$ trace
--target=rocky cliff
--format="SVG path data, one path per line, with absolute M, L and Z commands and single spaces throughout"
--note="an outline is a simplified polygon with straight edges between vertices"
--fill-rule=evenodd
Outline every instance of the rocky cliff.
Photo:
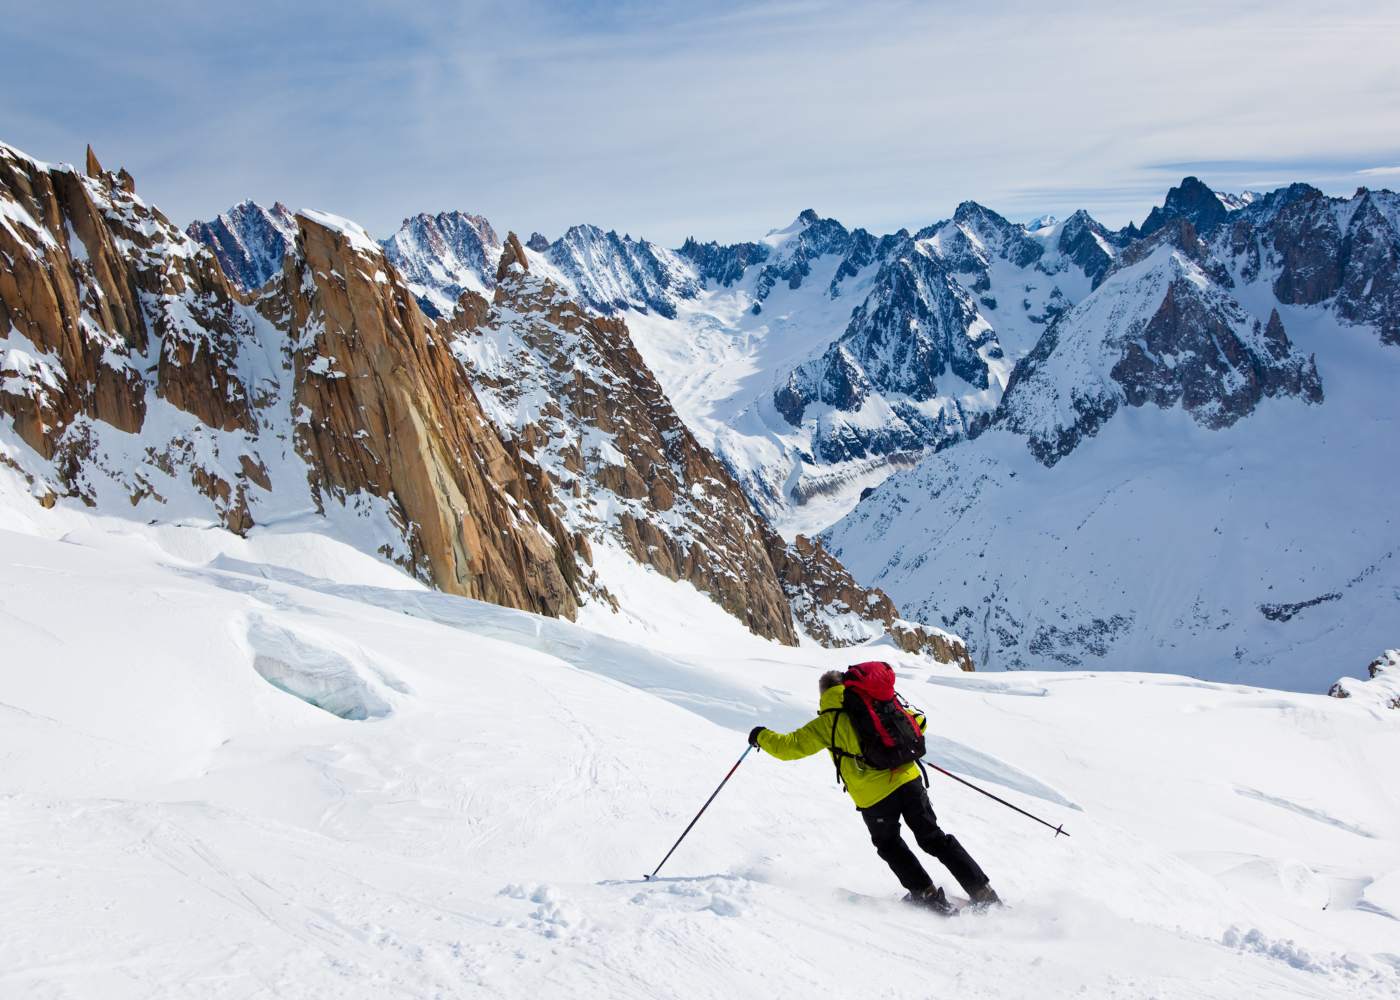
M 128 174 L 105 172 L 90 151 L 86 172 L 37 162 L 8 147 L 0 147 L 0 331 L 4 331 L 0 393 L 0 459 L 24 476 L 42 503 L 65 497 L 149 519 L 212 519 L 238 532 L 315 507 L 342 536 L 376 551 L 446 591 L 551 614 L 574 613 L 588 550 L 554 515 L 550 484 L 486 422 L 448 343 L 436 337 L 380 248 L 350 224 L 312 213 L 300 216 L 280 272 L 252 308 L 233 290 L 216 257 L 136 196 Z
M 237 533 L 317 515 L 324 531 L 378 554 L 444 591 L 551 615 L 573 617 L 582 601 L 614 599 L 591 567 L 593 543 L 615 545 L 627 558 L 694 585 L 758 634 L 792 645 L 804 634 L 833 645 L 860 642 L 888 632 L 904 647 L 956 658 L 948 636 L 903 622 L 887 598 L 859 587 L 819 546 L 785 544 L 759 519 L 730 473 L 687 429 L 633 345 L 626 324 L 578 302 L 545 251 L 533 259 L 513 236 L 502 244 L 484 220 L 455 213 L 418 217 L 382 246 L 352 222 L 316 211 L 266 213 L 249 202 L 185 234 L 139 198 L 128 175 L 106 173 L 90 152 L 86 172 L 44 164 L 0 146 L 0 325 L 4 377 L 0 382 L 0 460 L 25 477 L 38 501 L 50 506 L 66 497 L 147 520 L 213 521 Z M 275 272 L 250 278 L 245 268 L 274 256 L 251 252 L 258 226 L 270 217 L 281 243 Z M 435 323 L 418 304 L 431 291 L 452 318 Z M 227 279 L 220 258 L 241 269 L 250 293 Z M 464 268 L 469 272 L 450 304 L 440 297 Z
M 497 435 L 485 417 L 462 368 L 378 246 L 353 223 L 309 211 L 298 216 L 297 253 L 288 260 L 279 286 L 259 304 L 265 316 L 289 318 L 289 334 L 296 346 L 294 375 L 297 439 L 316 497 L 339 500 L 356 494 L 380 498 L 403 528 L 410 567 L 444 591 L 547 614 L 572 616 L 576 610 L 578 565 L 588 549 L 564 528 L 553 511 L 551 482 Z
M 133 505 L 157 494 L 143 465 L 170 476 L 177 465 L 188 466 L 190 486 L 206 497 L 223 522 L 234 529 L 246 525 L 241 470 L 230 475 L 211 452 L 198 457 L 182 426 L 200 426 L 222 435 L 247 437 L 254 429 L 253 401 L 240 366 L 239 345 L 255 338 L 254 321 L 236 297 L 213 255 L 192 242 L 136 196 L 129 174 L 104 172 L 90 149 L 85 171 L 40 163 L 11 148 L 0 145 L 0 251 L 7 265 L 0 270 L 0 328 L 6 335 L 0 407 L 31 454 L 7 448 L 6 463 L 21 469 L 38 496 L 72 496 L 92 505 L 113 488 Z M 133 469 L 102 446 L 103 429 L 144 438 L 143 463 Z

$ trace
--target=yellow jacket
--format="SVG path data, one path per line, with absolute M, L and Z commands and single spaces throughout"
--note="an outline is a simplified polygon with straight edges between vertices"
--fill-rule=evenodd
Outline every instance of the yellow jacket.
M 875 804 L 906 783 L 922 778 L 917 763 L 910 763 L 891 770 L 877 770 L 869 768 L 849 754 L 858 755 L 860 751 L 857 735 L 846 713 L 838 711 L 843 705 L 844 685 L 836 685 L 823 693 L 820 702 L 821 714 L 795 731 L 783 734 L 765 730 L 758 735 L 759 748 L 780 760 L 796 760 L 832 747 L 833 723 L 835 719 L 835 745 L 846 753 L 838 756 L 838 765 L 842 779 L 857 808 L 863 809 Z M 921 727 L 925 724 L 924 717 L 916 715 Z

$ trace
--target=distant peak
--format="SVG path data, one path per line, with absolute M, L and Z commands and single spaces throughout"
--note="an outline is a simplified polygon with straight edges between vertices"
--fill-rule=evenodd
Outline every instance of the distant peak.
M 1034 218 L 1026 224 L 1026 228 L 1031 231 L 1035 231 L 1051 227 L 1057 224 L 1059 220 L 1055 215 L 1047 213 Z
M 954 213 L 953 219 L 955 223 L 965 224 L 983 222 L 999 227 L 1010 225 L 1001 215 L 975 201 L 967 200 L 959 204 Z
M 799 233 L 820 221 L 820 217 L 813 209 L 809 208 L 801 211 L 791 223 L 784 227 L 770 230 L 764 237 L 768 239 L 775 237 L 784 237 Z
M 542 253 L 548 249 L 550 242 L 544 235 L 535 230 L 531 235 L 525 245 L 528 249 Z
M 1168 190 L 1163 206 L 1152 210 L 1141 229 L 1142 235 L 1148 235 L 1160 229 L 1171 220 L 1181 218 L 1189 220 L 1197 231 L 1206 231 L 1223 220 L 1227 214 L 1227 210 L 1213 190 L 1195 176 L 1185 176 L 1179 185 Z

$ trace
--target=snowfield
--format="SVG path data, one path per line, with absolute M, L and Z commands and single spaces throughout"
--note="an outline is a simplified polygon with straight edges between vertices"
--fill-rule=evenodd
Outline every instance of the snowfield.
M 1131 673 L 958 674 L 892 650 L 789 649 L 754 638 L 695 591 L 635 568 L 628 607 L 648 595 L 656 614 L 620 620 L 593 606 L 577 626 L 435 593 L 350 547 L 286 524 L 239 538 L 215 529 L 149 525 L 36 506 L 0 468 L 0 938 L 0 996 L 29 998 L 750 997 L 897 995 L 915 997 L 1393 997 L 1400 993 L 1400 794 L 1387 772 L 1400 754 L 1400 715 L 1376 698 L 1337 699 Z M 874 654 L 897 663 L 903 691 L 932 717 L 932 758 L 1070 831 L 1064 839 L 935 774 L 934 808 L 990 873 L 1009 910 L 945 920 L 907 908 L 823 757 L 786 765 L 753 753 L 655 882 L 642 881 L 740 753 L 751 724 L 790 728 L 811 716 L 819 671 Z M 892 900 L 855 904 L 852 891 Z

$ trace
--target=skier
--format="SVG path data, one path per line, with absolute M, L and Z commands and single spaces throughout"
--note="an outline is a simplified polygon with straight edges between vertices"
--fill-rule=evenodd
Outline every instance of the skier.
M 783 761 L 804 758 L 825 749 L 832 752 L 838 776 L 860 811 L 879 856 L 887 863 L 908 893 L 905 899 L 945 914 L 954 911 L 942 888 L 936 886 L 916 856 L 900 835 L 900 817 L 904 818 L 920 848 L 940 861 L 950 872 L 975 906 L 985 907 L 1001 903 L 984 872 L 956 838 L 940 829 L 916 761 L 886 771 L 869 768 L 860 760 L 861 746 L 854 726 L 844 708 L 846 675 L 833 669 L 819 678 L 820 712 L 817 717 L 792 733 L 780 734 L 758 725 L 749 734 L 749 744 Z M 926 725 L 923 715 L 914 715 L 920 730 Z

